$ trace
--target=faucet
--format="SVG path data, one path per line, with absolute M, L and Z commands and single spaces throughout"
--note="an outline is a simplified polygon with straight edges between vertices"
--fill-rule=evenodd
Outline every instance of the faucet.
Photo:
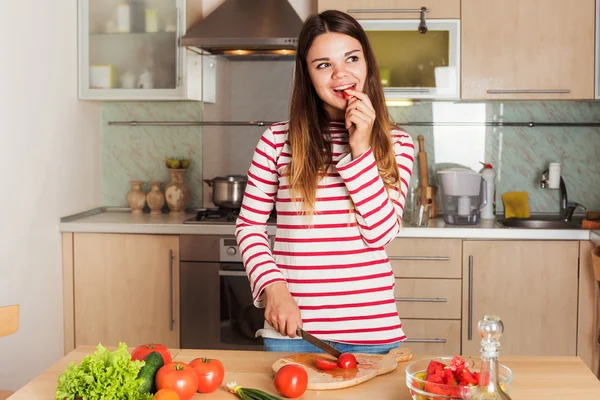
M 568 197 L 565 183 L 561 175 L 559 188 L 560 192 L 559 203 L 559 219 L 566 222 L 570 222 L 574 213 L 574 212 L 578 207 L 585 211 L 587 208 L 581 204 L 576 202 L 568 203 Z M 549 170 L 545 170 L 542 174 L 541 178 L 540 183 L 541 188 L 546 188 L 548 181 Z

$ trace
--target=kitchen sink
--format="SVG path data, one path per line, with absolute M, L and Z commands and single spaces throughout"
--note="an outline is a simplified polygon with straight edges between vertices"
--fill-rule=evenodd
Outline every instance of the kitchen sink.
M 496 221 L 499 226 L 505 228 L 534 229 L 581 229 L 581 218 L 575 217 L 570 221 L 567 222 L 559 219 L 558 216 L 551 215 L 553 216 L 533 216 L 529 218 L 518 218 L 500 219 Z

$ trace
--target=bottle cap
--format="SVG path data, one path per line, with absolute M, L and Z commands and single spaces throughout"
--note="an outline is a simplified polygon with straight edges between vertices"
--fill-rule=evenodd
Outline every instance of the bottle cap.
M 482 162 L 480 162 L 484 167 L 486 169 L 493 169 L 491 164 Z

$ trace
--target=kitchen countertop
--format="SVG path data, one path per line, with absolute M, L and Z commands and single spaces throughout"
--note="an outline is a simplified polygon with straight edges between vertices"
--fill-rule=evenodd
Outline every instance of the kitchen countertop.
M 146 213 L 139 215 L 133 215 L 128 208 L 106 208 L 102 207 L 82 213 L 62 218 L 58 228 L 62 232 L 115 233 L 146 234 L 189 234 L 234 235 L 234 225 L 204 224 L 182 224 L 185 220 L 195 216 L 197 212 L 191 211 L 175 215 L 165 214 L 153 215 Z M 446 225 L 441 217 L 429 220 L 429 225 L 425 227 L 404 227 L 397 237 L 423 238 L 498 239 L 547 240 L 590 240 L 592 235 L 600 245 L 600 234 L 584 229 L 557 230 L 551 229 L 528 229 L 504 228 L 497 225 L 494 220 L 483 220 L 479 225 L 471 226 L 458 226 Z M 269 225 L 267 229 L 268 235 L 275 235 L 275 225 Z
M 561 399 L 596 400 L 600 398 L 600 382 L 578 357 L 501 357 L 500 362 L 513 370 L 514 378 L 509 394 L 512 398 L 534 400 Z M 223 386 L 209 395 L 196 393 L 192 400 L 209 398 L 216 400 L 234 400 L 235 396 L 226 391 L 224 385 L 234 380 L 241 386 L 257 388 L 276 395 L 272 380 L 271 364 L 287 354 L 255 351 L 178 350 L 171 350 L 174 361 L 188 362 L 197 357 L 215 358 L 222 362 L 226 370 Z M 307 391 L 298 400 L 322 399 L 320 400 L 339 399 L 349 400 L 370 398 L 380 400 L 411 400 L 405 381 L 405 368 L 409 362 L 398 363 L 398 368 L 394 371 L 358 385 L 344 389 L 324 391 Z M 55 398 L 58 377 L 71 361 L 79 363 L 85 356 L 94 352 L 95 346 L 82 346 L 72 351 L 9 398 L 13 400 L 50 400 Z M 412 360 L 422 358 L 416 354 Z

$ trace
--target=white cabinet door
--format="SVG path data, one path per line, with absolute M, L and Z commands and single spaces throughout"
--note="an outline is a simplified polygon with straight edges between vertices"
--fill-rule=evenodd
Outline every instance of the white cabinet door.
M 215 63 L 208 56 L 204 57 L 179 45 L 180 38 L 186 33 L 186 5 L 184 0 L 79 0 L 79 98 L 90 100 L 200 100 L 214 102 L 214 93 L 203 94 L 203 71 L 209 77 L 214 77 Z

